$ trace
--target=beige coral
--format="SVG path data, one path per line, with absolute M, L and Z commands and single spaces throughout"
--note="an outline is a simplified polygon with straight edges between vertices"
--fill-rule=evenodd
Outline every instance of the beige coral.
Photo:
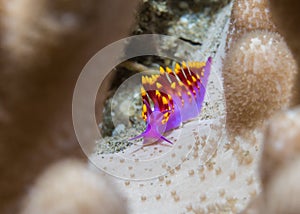
M 260 1 L 254 0 L 250 1 L 244 0 L 236 0 L 233 5 L 231 20 L 237 28 L 245 28 L 249 30 L 254 29 L 259 29 L 257 28 L 265 29 L 274 30 L 275 27 L 272 21 L 272 19 L 268 6 L 268 1 L 266 0 L 258 0 Z
M 14 61 L 15 67 L 20 64 L 22 64 L 22 68 L 37 66 L 44 63 L 49 63 L 51 59 L 51 55 L 59 49 L 62 44 L 69 45 L 74 45 L 73 42 L 84 42 L 85 36 L 90 36 L 91 31 L 95 22 L 99 17 L 95 15 L 99 10 L 100 4 L 97 5 L 95 0 L 89 0 L 85 2 L 77 2 L 76 5 L 69 1 L 52 1 L 42 0 L 38 2 L 35 0 L 26 0 L 22 1 L 16 0 L 13 0 L 4 2 L 3 16 L 1 23 L 4 28 L 1 43 L 2 47 L 6 53 L 5 57 L 8 62 Z M 86 31 L 76 35 L 83 24 L 86 25 Z M 88 21 L 90 21 L 90 25 L 87 25 Z M 94 21 L 90 20 L 94 17 Z M 68 39 L 68 43 L 64 43 Z
M 300 157 L 298 157 L 278 171 L 272 174 L 272 180 L 265 186 L 264 193 L 264 202 L 260 208 L 260 213 L 291 214 L 295 214 L 299 213 L 300 207 L 300 197 L 299 199 L 300 191 L 300 187 L 299 183 L 300 177 Z
M 227 48 L 230 48 L 232 42 L 236 41 L 242 34 L 255 30 L 266 30 L 274 32 L 276 31 L 276 26 L 274 25 L 268 5 L 268 0 L 262 0 L 258 1 L 256 0 L 235 0 L 234 2 L 230 19 L 230 24 L 229 31 L 227 39 Z
M 264 186 L 262 193 L 252 201 L 248 206 L 241 214 L 295 214 L 299 213 L 300 207 L 300 202 L 299 197 L 300 193 L 300 189 L 298 184 L 300 179 L 300 160 L 299 156 L 291 162 L 278 170 L 273 172 L 269 181 Z
M 0 158 L 1 177 L 0 182 L 1 197 L 0 204 L 0 213 L 17 213 L 19 209 L 19 203 L 25 191 L 37 175 L 51 163 L 60 159 L 68 157 L 83 157 L 83 153 L 76 139 L 72 125 L 71 115 L 71 106 L 72 96 L 76 79 L 89 57 L 107 44 L 127 35 L 133 16 L 136 1 L 84 0 L 64 1 L 56 0 L 0 0 L 0 71 L 0 149 L 1 153 Z
M 257 199 L 252 201 L 250 205 L 243 213 L 274 213 L 278 214 L 293 213 L 298 213 L 300 208 L 300 200 L 299 202 L 300 189 L 298 184 L 300 179 L 300 111 L 300 107 L 279 113 L 270 119 L 264 135 L 264 146 L 260 163 L 260 175 L 262 183 L 262 191 L 260 195 Z
M 88 46 L 85 42 L 93 46 L 92 51 L 120 37 L 119 33 L 127 30 L 130 17 L 123 14 L 126 10 L 123 4 L 118 8 L 108 10 L 105 1 L 101 1 L 102 9 L 97 7 L 86 8 L 80 6 L 79 2 L 84 3 L 89 1 L 78 1 L 12 0 L 7 2 L 8 6 L 0 5 L 0 11 L 4 17 L 4 29 L 1 30 L 3 47 L 0 60 L 2 71 L 0 81 L 0 99 L 5 102 L 0 103 L 0 140 L 2 153 L 0 163 L 2 180 L 0 184 L 1 194 L 7 197 L 0 200 L 0 213 L 15 213 L 20 195 L 39 171 L 55 159 L 59 159 L 67 155 L 76 155 L 79 147 L 75 142 L 74 135 L 70 121 L 69 107 L 74 81 L 86 56 L 92 53 L 83 51 L 82 47 Z M 109 208 L 124 212 L 123 202 L 110 187 L 102 177 L 86 169 L 85 165 L 77 162 L 70 161 L 54 166 L 44 173 L 30 192 L 26 200 L 24 213 L 55 213 L 52 208 L 63 208 L 68 205 L 67 213 L 85 212 L 98 213 L 110 203 L 105 201 L 111 199 L 111 203 L 117 205 Z M 293 182 L 299 181 L 299 170 L 298 160 L 293 162 L 286 161 L 285 157 L 290 158 L 290 150 L 280 160 L 280 154 L 270 149 L 270 158 L 265 164 L 279 158 L 283 167 L 279 169 L 274 166 L 269 166 L 275 170 L 269 173 L 276 178 L 269 181 L 265 190 L 268 201 L 266 209 L 271 210 L 282 204 L 280 208 L 283 213 L 297 204 L 291 204 L 288 195 L 297 195 L 298 189 L 293 188 Z M 208 172 L 183 171 L 188 176 L 196 179 L 199 173 L 201 179 L 214 181 L 217 188 L 221 184 L 225 185 L 226 170 L 218 166 L 210 171 L 210 176 L 219 175 L 220 180 L 210 179 Z M 190 199 L 185 185 L 180 185 L 184 193 L 179 197 L 178 183 L 174 182 L 178 174 L 164 181 L 169 190 L 171 182 L 178 192 L 171 190 L 166 196 L 166 201 L 175 204 L 183 200 L 185 196 Z M 222 188 L 218 193 L 234 207 L 237 199 L 230 196 L 230 192 Z M 285 76 L 286 70 L 275 75 L 283 79 L 269 79 L 270 83 L 277 80 L 284 85 L 289 84 L 290 76 Z M 132 202 L 144 204 L 138 206 L 145 208 L 145 204 L 152 199 L 143 195 L 139 199 L 133 198 Z M 251 92 L 251 99 L 256 99 L 257 94 L 252 92 L 252 85 L 232 95 L 236 96 L 245 92 Z M 216 198 L 203 193 L 198 204 L 202 205 Z M 163 198 L 158 190 L 158 194 L 152 197 L 158 208 L 166 208 L 163 203 L 156 203 Z M 98 30 L 86 32 L 86 27 L 90 26 L 91 22 L 102 27 L 100 35 Z M 126 181 L 122 185 L 134 186 L 130 192 L 136 191 L 138 186 L 148 192 L 148 186 L 143 187 Z M 269 99 L 287 99 L 280 96 L 266 98 L 272 111 L 277 108 Z M 238 180 L 237 184 L 241 184 L 239 171 L 230 174 L 230 180 Z M 288 62 L 274 60 L 274 67 L 281 68 Z M 274 40 L 278 46 L 286 47 L 280 37 L 274 36 L 280 40 Z M 118 17 L 128 17 L 127 25 L 120 21 Z M 265 55 L 254 55 L 246 57 L 261 57 L 260 60 L 266 60 Z M 269 14 L 265 15 L 261 21 L 269 21 Z M 231 163 L 231 154 L 227 154 L 227 162 Z M 204 192 L 208 184 L 202 181 Z M 251 82 L 256 86 L 262 79 Z M 192 205 L 187 205 L 186 209 L 192 211 Z M 102 198 L 104 192 L 109 193 L 108 197 Z M 112 28 L 112 24 L 117 20 L 118 25 Z M 223 155 L 218 162 L 224 164 Z M 269 92 L 266 84 L 262 86 L 267 90 L 263 93 Z M 93 0 L 90 5 L 94 5 L 99 1 Z M 234 73 L 227 74 L 234 80 Z M 253 122 L 251 115 L 246 115 L 249 120 Z M 257 29 L 261 25 L 254 25 L 253 29 Z M 129 7 L 129 2 L 121 1 Z M 257 109 L 263 104 L 258 102 Z M 281 56 L 285 53 L 273 53 Z M 239 79 L 232 83 L 241 83 Z M 109 23 L 105 20 L 110 16 Z M 250 178 L 249 183 L 255 182 Z M 237 69 L 235 74 L 240 75 Z M 244 169 L 245 174 L 250 172 Z M 252 1 L 257 3 L 265 1 Z M 210 205 L 209 209 L 215 211 Z M 261 75 L 263 70 L 258 70 Z M 257 10 L 250 8 L 252 12 Z M 59 191 L 60 197 L 56 197 Z
M 61 214 L 66 213 L 79 214 L 83 214 L 87 213 L 92 214 L 123 214 L 127 213 L 127 210 L 124 199 L 120 195 L 108 181 L 96 171 L 89 170 L 86 164 L 73 160 L 69 160 L 67 161 L 63 161 L 48 168 L 39 178 L 36 183 L 30 191 L 24 203 L 24 208 L 21 214 Z
M 269 0 L 270 8 L 274 18 L 274 21 L 278 27 L 278 31 L 284 36 L 288 45 L 293 53 L 296 60 L 298 64 L 298 68 L 300 65 L 300 41 L 299 43 L 300 31 L 299 25 L 300 19 L 300 15 L 299 11 L 300 3 L 299 1 L 289 0 Z M 300 104 L 300 76 L 299 71 L 297 77 L 295 84 L 295 97 L 294 104 Z
M 227 125 L 230 133 L 240 134 L 247 130 L 257 127 L 262 121 L 270 116 L 275 112 L 288 106 L 290 101 L 291 95 L 292 85 L 297 68 L 294 60 L 284 40 L 279 34 L 265 31 L 254 31 L 244 35 L 230 49 L 224 61 L 223 69 L 224 83 L 224 87 L 227 110 Z
M 299 150 L 300 152 L 299 140 L 300 138 L 299 109 L 295 109 L 284 112 L 278 114 L 270 120 L 264 138 L 264 148 L 260 165 L 260 171 L 263 191 L 257 198 L 252 201 L 248 207 L 243 213 L 251 214 L 260 213 L 299 213 L 299 200 L 300 190 L 297 184 L 299 180 L 300 161 Z M 296 84 L 296 99 L 291 99 L 292 95 L 292 89 L 295 79 L 293 77 L 297 72 L 296 62 L 293 62 L 292 55 L 284 43 L 283 39 L 274 48 L 274 44 L 270 44 L 274 50 L 274 54 L 259 57 L 260 61 L 268 59 L 271 64 L 268 66 L 275 66 L 277 71 L 273 71 L 274 79 L 268 83 L 277 80 L 281 89 L 285 90 L 284 97 L 267 87 L 269 84 L 265 85 L 261 85 L 260 89 L 264 89 L 264 96 L 268 102 L 283 99 L 276 104 L 271 105 L 272 102 L 268 104 L 267 108 L 258 108 L 264 105 L 253 93 L 249 93 L 247 100 L 252 100 L 252 107 L 258 107 L 254 112 L 260 112 L 260 116 L 253 115 L 252 108 L 247 108 L 241 105 L 242 109 L 247 110 L 240 114 L 235 114 L 229 109 L 233 106 L 237 107 L 239 106 L 234 104 L 234 99 L 227 100 L 229 96 L 227 84 L 224 86 L 227 91 L 226 97 L 227 109 L 229 117 L 227 123 L 232 124 L 231 130 L 235 131 L 240 128 L 232 121 L 241 121 L 240 119 L 246 117 L 249 121 L 244 120 L 240 127 L 249 128 L 254 124 L 258 124 L 272 114 L 285 105 L 284 99 L 289 100 L 295 104 L 300 103 L 299 88 L 299 74 Z M 253 25 L 243 14 L 243 10 L 236 9 L 239 2 L 247 2 L 245 1 L 235 1 L 235 5 L 231 17 L 231 23 L 227 47 L 231 45 L 232 40 L 237 41 L 232 47 L 236 47 L 237 52 L 240 44 L 242 50 L 244 46 L 239 42 L 252 33 L 247 32 L 259 29 L 271 31 L 276 31 L 275 25 L 272 24 L 273 18 L 280 33 L 284 35 L 299 65 L 300 47 L 298 40 L 300 29 L 296 28 L 299 17 L 298 8 L 294 1 L 274 0 L 270 1 L 272 14 L 269 13 L 268 5 L 269 1 L 247 1 L 248 8 L 253 3 L 264 5 L 265 10 L 260 10 L 262 8 L 252 8 L 251 13 L 257 15 L 256 12 L 260 11 L 261 22 L 257 22 Z M 234 90 L 239 94 L 253 90 L 251 81 L 246 89 Z M 291 62 L 277 58 L 273 58 L 276 54 L 289 56 Z M 260 72 L 255 83 L 260 83 L 262 75 L 268 76 L 268 74 Z M 256 54 L 251 54 L 246 57 L 249 59 L 253 58 L 260 53 Z M 279 80 L 281 73 L 287 73 L 283 80 Z M 228 81 L 234 84 L 234 79 L 233 77 L 229 80 L 225 78 L 225 82 Z M 231 96 L 236 98 L 237 103 L 242 104 L 243 101 L 237 99 L 238 96 Z M 277 67 L 277 63 L 284 63 L 284 67 Z M 239 40 L 238 38 L 246 31 L 246 34 Z M 289 67 L 293 70 L 291 75 Z M 273 33 L 267 32 L 265 33 L 270 35 Z M 237 22 L 241 17 L 240 24 Z M 241 63 L 241 68 L 245 65 Z M 236 74 L 241 75 L 236 70 Z M 229 94 L 233 94 L 232 90 Z M 241 133 L 241 129 L 237 132 Z M 281 51 L 284 50 L 285 54 Z
M 300 152 L 300 109 L 288 110 L 290 111 L 280 113 L 273 117 L 269 122 L 269 124 L 265 134 L 264 150 L 263 151 L 261 165 L 261 175 L 263 184 L 267 183 L 271 178 L 276 170 L 287 163 L 292 162 L 295 158 L 299 156 Z
M 277 213 L 298 213 L 300 209 L 299 205 L 300 203 L 299 199 L 300 191 L 298 183 L 299 183 L 300 177 L 299 173 L 300 171 L 300 127 L 299 123 L 300 117 L 300 110 L 298 106 L 296 109 L 280 114 L 273 119 L 268 129 L 267 138 L 261 164 L 261 173 L 265 189 L 264 190 L 266 204 L 262 211 L 262 212 Z M 294 55 L 299 67 L 300 63 L 300 46 L 299 39 L 300 31 L 298 27 L 297 27 L 300 20 L 299 9 L 299 2 L 290 0 L 285 1 L 281 0 L 272 0 L 270 3 L 272 13 L 274 17 L 274 21 L 278 27 L 278 31 L 285 37 L 290 48 Z M 295 91 L 294 104 L 298 105 L 300 102 L 300 76 L 298 70 L 298 76 L 295 83 Z

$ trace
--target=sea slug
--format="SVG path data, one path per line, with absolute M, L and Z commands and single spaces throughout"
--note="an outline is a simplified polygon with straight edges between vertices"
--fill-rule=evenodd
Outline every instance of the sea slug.
M 163 140 L 171 144 L 174 144 L 172 142 L 163 136 L 164 133 L 178 127 L 183 123 L 198 116 L 201 110 L 204 98 L 212 61 L 210 56 L 206 62 L 191 62 L 187 63 L 183 62 L 181 66 L 177 63 L 176 64 L 174 70 L 167 67 L 165 69 L 160 66 L 160 75 L 142 76 L 142 81 L 141 94 L 143 103 L 142 110 L 142 117 L 146 122 L 146 128 L 144 132 L 129 140 L 134 140 L 139 138 L 143 138 L 143 145 L 148 145 L 154 143 L 159 140 Z

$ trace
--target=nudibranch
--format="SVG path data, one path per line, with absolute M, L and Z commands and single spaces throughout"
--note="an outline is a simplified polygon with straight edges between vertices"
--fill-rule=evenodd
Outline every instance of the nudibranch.
M 198 116 L 201 110 L 204 98 L 212 61 L 212 57 L 209 57 L 206 62 L 191 62 L 187 63 L 183 62 L 182 65 L 176 64 L 173 70 L 168 67 L 164 68 L 160 67 L 160 74 L 149 76 L 142 76 L 142 81 L 141 94 L 143 103 L 142 108 L 142 117 L 146 122 L 146 128 L 144 132 L 129 140 L 134 140 L 140 138 L 144 138 L 143 145 L 151 144 L 159 140 L 163 140 L 171 144 L 174 144 L 162 135 L 168 131 L 179 127 L 183 123 Z

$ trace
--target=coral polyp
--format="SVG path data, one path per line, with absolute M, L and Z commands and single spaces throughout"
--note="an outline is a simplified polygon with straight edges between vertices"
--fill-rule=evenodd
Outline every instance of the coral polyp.
M 295 61 L 283 38 L 279 34 L 265 31 L 255 31 L 245 34 L 233 44 L 224 61 L 224 68 L 223 72 L 224 80 L 224 88 L 226 100 L 227 112 L 227 125 L 228 131 L 232 134 L 240 134 L 260 126 L 264 120 L 273 115 L 276 111 L 287 108 L 290 104 L 292 93 L 292 87 L 297 69 Z
M 269 10 L 268 0 L 253 1 L 243 0 L 234 0 L 233 7 L 230 19 L 230 25 L 228 34 L 227 39 L 227 51 L 231 47 L 232 43 L 236 42 L 243 34 L 256 30 L 266 30 L 272 32 L 276 32 L 276 27 L 273 22 L 271 14 Z
M 160 75 L 152 75 L 151 77 L 145 76 L 142 77 L 142 83 L 141 94 L 143 102 L 142 112 L 142 116 L 146 123 L 146 128 L 143 133 L 131 139 L 132 140 L 140 138 L 144 138 L 143 145 L 144 145 L 153 143 L 160 139 L 172 144 L 172 142 L 163 136 L 164 133 L 178 127 L 183 123 L 198 116 L 201 110 L 204 98 L 212 60 L 210 56 L 206 62 L 196 62 L 182 63 L 181 67 L 177 62 L 174 70 L 167 67 L 166 69 L 160 67 Z

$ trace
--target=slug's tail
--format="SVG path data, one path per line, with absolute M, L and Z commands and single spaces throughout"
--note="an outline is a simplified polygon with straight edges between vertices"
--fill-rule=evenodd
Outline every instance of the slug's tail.
M 133 138 L 129 139 L 130 141 L 135 140 L 141 138 L 143 138 L 143 145 L 149 145 L 154 143 L 158 141 L 158 140 L 162 140 L 167 142 L 171 144 L 173 144 L 173 142 L 172 142 L 163 136 L 163 132 L 164 133 L 166 128 L 166 124 L 163 124 L 161 121 L 163 120 L 164 114 L 170 112 L 168 111 L 161 112 L 159 111 L 154 111 L 150 113 L 148 113 L 147 120 L 147 126 L 144 132 L 137 136 Z

